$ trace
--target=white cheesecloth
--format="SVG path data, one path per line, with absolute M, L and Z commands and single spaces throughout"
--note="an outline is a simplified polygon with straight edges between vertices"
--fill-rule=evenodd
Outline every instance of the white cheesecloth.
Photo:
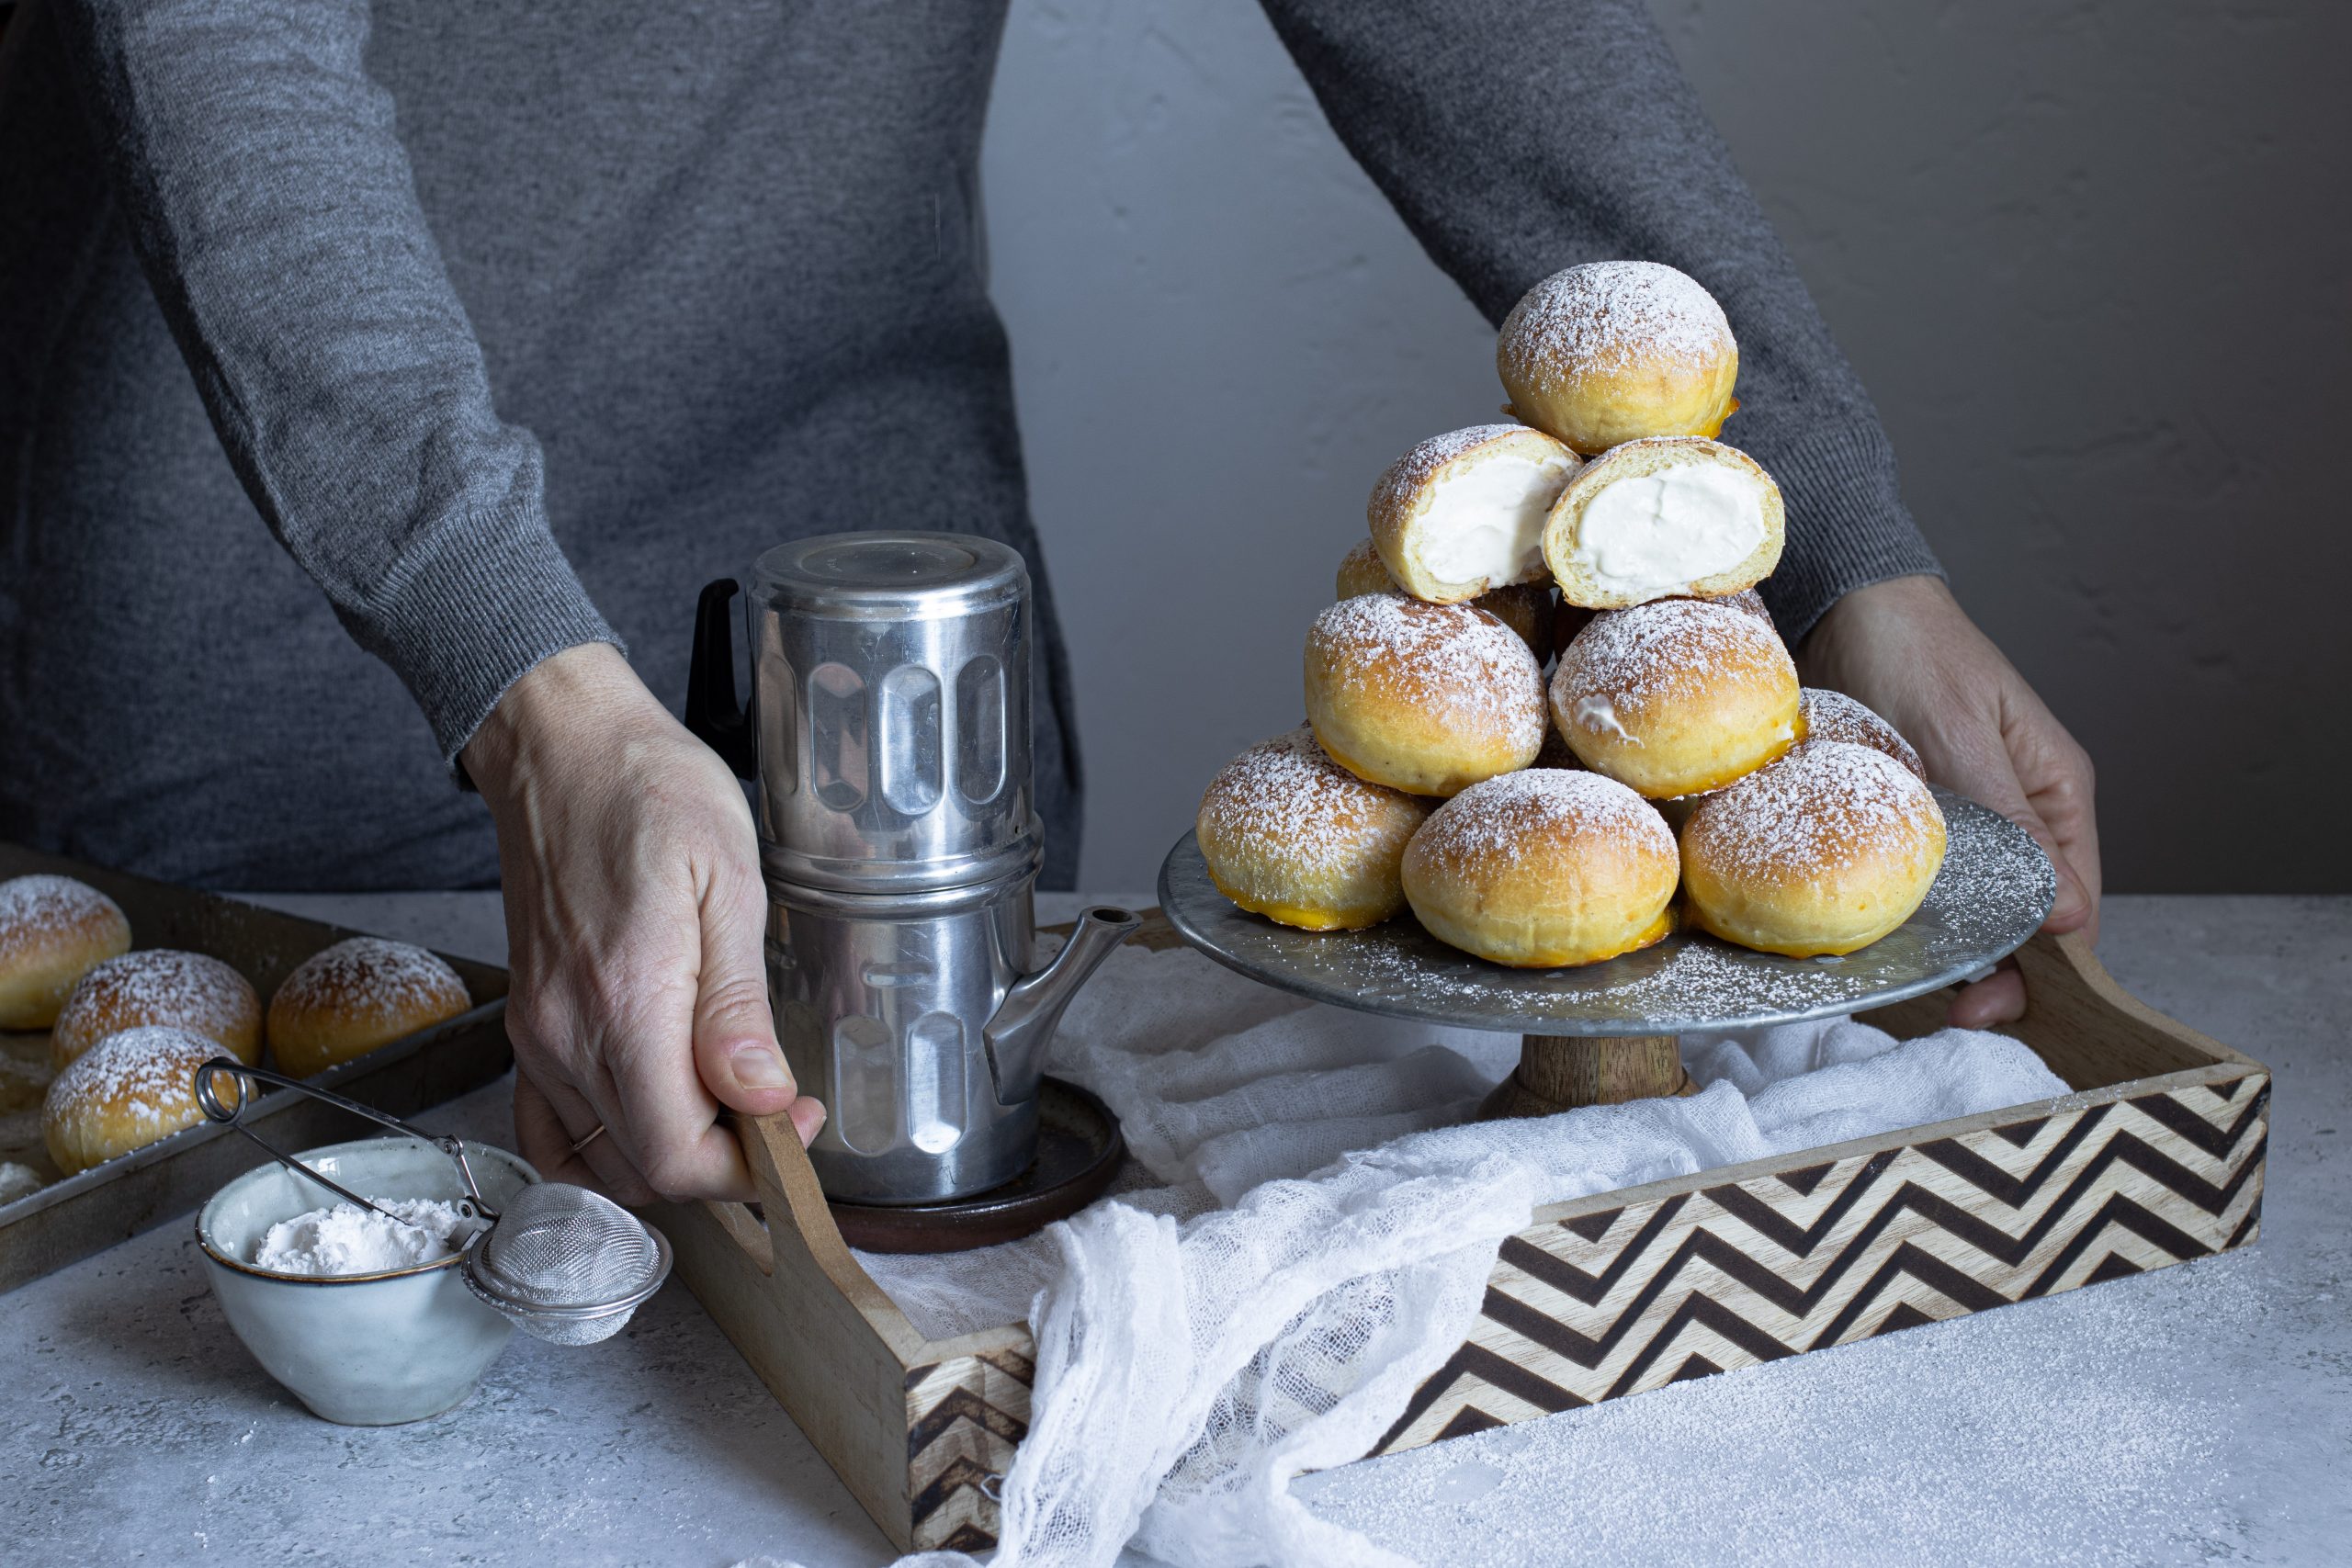
M 922 1333 L 936 1338 L 1027 1318 L 1038 1346 L 1031 1424 L 1004 1482 L 997 1568 L 1107 1566 L 1127 1542 L 1182 1568 L 1400 1564 L 1407 1561 L 1314 1514 L 1288 1490 L 1293 1477 L 1364 1455 L 1471 1329 L 1500 1245 L 1545 1203 L 2051 1097 L 2066 1088 L 2025 1045 L 2001 1035 L 1953 1030 L 1907 1043 L 1849 1020 L 1780 1027 L 1746 1039 L 1685 1035 L 1682 1053 L 1702 1093 L 1530 1120 L 1462 1124 L 1518 1055 L 1518 1036 L 1438 1029 L 1310 1004 L 1234 975 L 1186 950 L 1120 952 L 1073 1004 L 1059 1032 L 1051 1070 L 1093 1089 L 1117 1113 L 1143 1177 L 1042 1236 L 970 1253 L 859 1258 Z M 902 1558 L 901 1568 L 971 1564 L 962 1552 Z

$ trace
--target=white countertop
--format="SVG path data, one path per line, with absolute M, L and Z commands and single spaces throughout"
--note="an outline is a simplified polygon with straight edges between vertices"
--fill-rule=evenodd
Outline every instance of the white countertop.
M 2269 1064 L 2277 1078 L 2262 1240 L 2244 1251 L 1354 1465 L 1300 1483 L 1320 1508 L 1430 1563 L 2339 1563 L 2352 1547 L 2352 899 L 2131 897 L 2109 900 L 2102 957 L 2145 1000 Z M 729 1564 L 765 1555 L 826 1568 L 888 1562 L 888 1545 L 683 1287 L 666 1288 L 617 1339 L 575 1351 L 517 1337 L 472 1398 L 449 1416 L 396 1429 L 344 1429 L 313 1418 L 262 1372 L 230 1335 L 204 1280 L 187 1221 L 177 1221 L 0 1299 L 0 1493 L 11 1501 L 0 1561 L 39 1562 Z M 492 894 L 270 897 L 277 906 L 496 960 L 504 947 Z M 426 1118 L 509 1143 L 503 1089 L 493 1086 Z M 1042 918 L 1065 918 L 1078 901 L 1046 898 Z

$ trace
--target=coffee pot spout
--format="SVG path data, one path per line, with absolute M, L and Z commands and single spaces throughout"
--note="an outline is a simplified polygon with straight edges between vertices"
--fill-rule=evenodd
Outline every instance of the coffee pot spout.
M 1105 960 L 1140 925 L 1139 918 L 1126 909 L 1104 906 L 1087 908 L 1080 915 L 1067 944 L 1047 966 L 1013 984 L 983 1032 L 988 1058 L 999 1101 L 1008 1105 L 1035 1097 L 1050 1044 L 1067 1006 Z

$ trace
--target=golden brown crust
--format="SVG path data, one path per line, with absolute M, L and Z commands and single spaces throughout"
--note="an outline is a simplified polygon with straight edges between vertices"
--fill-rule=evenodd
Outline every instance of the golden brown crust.
M 1521 967 L 1552 967 L 1596 962 L 1650 944 L 1667 933 L 1678 865 L 1673 837 L 1653 809 L 1629 790 L 1593 773 L 1531 769 L 1472 786 L 1437 810 L 1408 846 L 1402 867 L 1403 887 L 1418 919 L 1438 939 L 1492 962 Z
M 1724 600 L 1750 590 L 1772 572 L 1782 553 L 1785 531 L 1784 503 L 1776 484 L 1759 463 L 1734 447 L 1701 437 L 1661 437 L 1628 443 L 1589 463 L 1565 489 L 1547 519 L 1543 537 L 1544 556 L 1565 601 L 1593 609 L 1623 608 L 1658 597 L 1687 596 Z M 1616 484 L 1701 464 L 1719 467 L 1745 476 L 1755 484 L 1764 530 L 1760 540 L 1743 559 L 1689 581 L 1639 592 L 1604 587 L 1595 577 L 1581 552 L 1584 513 L 1603 491 Z
M 163 948 L 130 953 L 97 965 L 77 984 L 57 1017 L 51 1037 L 51 1067 L 60 1070 L 109 1035 L 140 1026 L 169 1024 L 212 1040 L 220 1049 L 250 1066 L 260 1064 L 262 1010 L 254 987 L 233 967 L 206 955 Z
M 1548 692 L 1555 723 L 1584 764 L 1656 800 L 1716 790 L 1785 753 L 1803 736 L 1798 682 L 1793 663 L 1776 634 L 1752 615 L 1705 600 L 1672 599 L 1597 615 L 1563 654 Z
M 1555 650 L 1551 636 L 1555 598 L 1548 581 L 1512 585 L 1490 591 L 1469 602 L 1470 607 L 1491 614 L 1519 633 L 1540 662 L 1547 660 Z M 1341 559 L 1336 574 L 1337 599 L 1342 600 L 1377 592 L 1403 593 L 1367 539 L 1357 543 Z
M 1363 781 L 1325 757 L 1306 726 L 1250 749 L 1221 770 L 1206 790 L 1196 816 L 1196 836 L 1213 884 L 1238 906 L 1281 923 L 1309 930 L 1362 929 L 1386 919 L 1405 907 L 1398 869 L 1406 844 L 1431 808 L 1426 800 Z
M 1927 772 L 1919 754 L 1894 726 L 1865 705 L 1845 694 L 1828 689 L 1804 688 L 1800 698 L 1807 739 L 1834 740 L 1867 746 L 1891 756 L 1922 782 L 1927 782 Z
M 0 1031 L 48 1029 L 76 983 L 93 967 L 127 951 L 131 941 L 128 919 L 114 901 L 86 885 L 64 876 L 38 874 L 0 881 Z
M 331 946 L 300 964 L 272 997 L 267 1015 L 267 1040 L 280 1071 L 305 1077 L 466 1011 L 472 1004 L 463 981 L 446 963 L 422 948 L 376 938 L 353 938 Z
M 1498 333 L 1496 364 L 1515 416 L 1589 457 L 1626 442 L 1656 435 L 1715 435 L 1736 406 L 1737 347 L 1720 306 L 1692 279 L 1670 267 L 1640 262 L 1608 262 L 1572 267 L 1543 280 L 1516 304 Z
M 1727 941 L 1763 951 L 1802 957 L 1851 953 L 1888 934 L 1911 916 L 1932 886 L 1947 844 L 1944 820 L 1929 789 L 1884 752 L 1842 741 L 1807 741 L 1778 762 L 1702 802 L 1681 831 L 1683 892 L 1694 924 Z
M 214 1042 L 187 1031 L 157 1025 L 113 1033 L 66 1067 L 51 1085 L 42 1111 L 44 1139 L 53 1162 L 69 1176 L 152 1143 L 205 1119 L 194 1096 L 193 1071 L 221 1053 Z
M 1327 755 L 1362 779 L 1419 795 L 1450 795 L 1482 779 L 1528 766 L 1540 749 L 1544 727 L 1541 672 L 1528 646 L 1498 617 L 1467 606 L 1430 604 L 1406 597 L 1373 593 L 1340 603 L 1318 615 L 1306 642 L 1305 706 L 1316 738 Z

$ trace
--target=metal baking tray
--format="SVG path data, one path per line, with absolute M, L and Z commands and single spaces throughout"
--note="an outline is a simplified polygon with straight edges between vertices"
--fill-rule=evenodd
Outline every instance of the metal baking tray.
M 264 1158 L 253 1145 L 226 1127 L 206 1122 L 0 1206 L 0 1293 L 195 1210 L 226 1181 Z M 290 970 L 310 955 L 359 931 L 0 842 L 0 880 L 40 872 L 72 876 L 103 891 L 123 908 L 131 925 L 134 948 L 171 947 L 208 953 L 240 970 L 266 1002 Z M 443 953 L 467 985 L 476 1005 L 460 1016 L 318 1074 L 316 1083 L 394 1115 L 409 1115 L 493 1081 L 512 1064 L 503 1021 L 508 976 L 503 968 Z M 262 1098 L 243 1120 L 280 1148 L 300 1149 L 366 1134 L 373 1125 L 301 1094 L 277 1093 Z M 0 1114 L 5 1156 L 55 1175 L 40 1143 L 38 1100 L 28 1109 Z M 46 1064 L 47 1033 L 0 1033 L 0 1054 Z

